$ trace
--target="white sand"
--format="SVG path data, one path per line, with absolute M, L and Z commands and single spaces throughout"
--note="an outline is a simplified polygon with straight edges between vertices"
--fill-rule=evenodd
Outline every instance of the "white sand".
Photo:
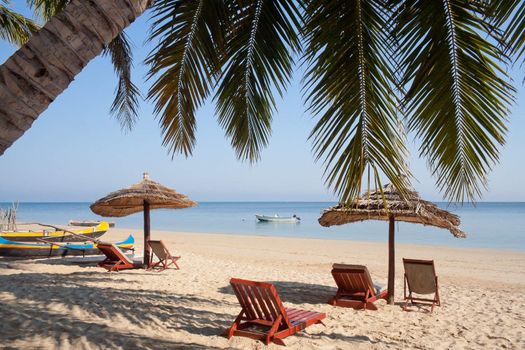
M 108 273 L 98 267 L 65 265 L 59 261 L 16 261 L 0 259 L 0 348 L 49 349 L 164 349 L 168 348 L 197 349 L 231 348 L 240 349 L 282 348 L 275 345 L 266 346 L 251 339 L 236 337 L 229 341 L 221 335 L 241 310 L 228 284 L 231 277 L 274 282 L 286 306 L 326 312 L 325 326 L 315 325 L 284 340 L 290 349 L 475 349 L 525 349 L 525 253 L 505 251 L 405 245 L 397 245 L 396 305 L 391 306 L 382 301 L 378 302 L 379 311 L 361 311 L 329 306 L 325 301 L 336 292 L 330 273 L 331 263 L 340 262 L 366 264 L 376 281 L 386 283 L 387 263 L 387 246 L 383 243 L 184 233 L 154 232 L 152 237 L 163 239 L 177 255 L 182 255 L 181 270 L 169 270 L 159 273 L 138 270 Z M 431 314 L 419 311 L 403 312 L 400 306 L 403 290 L 401 257 L 434 259 L 439 277 L 442 305 Z M 104 239 L 116 241 L 126 237 L 130 230 L 112 229 Z M 141 242 L 141 232 L 134 231 L 137 240 Z

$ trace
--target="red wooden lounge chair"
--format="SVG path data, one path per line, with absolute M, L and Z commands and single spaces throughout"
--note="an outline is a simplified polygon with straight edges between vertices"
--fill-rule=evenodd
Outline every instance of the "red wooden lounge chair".
M 335 306 L 348 307 L 356 309 L 377 310 L 377 306 L 373 303 L 379 299 L 384 299 L 388 296 L 388 291 L 383 289 L 378 285 L 374 285 L 366 266 L 360 265 L 334 264 L 331 273 L 337 285 L 338 289 L 335 296 L 330 299 L 328 303 Z
M 96 247 L 106 255 L 106 259 L 98 263 L 98 266 L 104 268 L 109 271 L 117 271 L 125 269 L 133 269 L 142 267 L 142 264 L 135 264 L 123 253 L 121 249 L 113 244 L 109 243 L 105 243 L 99 242 Z
M 271 342 L 281 345 L 285 345 L 282 339 L 299 331 L 311 325 L 318 323 L 322 324 L 321 320 L 327 316 L 323 313 L 289 308 L 285 308 L 280 299 L 274 286 L 269 283 L 257 282 L 233 278 L 230 281 L 242 309 L 230 328 L 225 332 L 229 340 L 233 336 L 243 336 L 262 341 L 267 345 Z
M 438 283 L 438 278 L 436 274 L 433 260 L 423 260 L 407 259 L 403 258 L 403 262 L 405 271 L 404 278 L 404 295 L 405 303 L 403 309 L 407 312 L 408 303 L 416 304 L 431 305 L 431 309 L 430 311 L 432 314 L 435 305 L 440 306 L 440 301 Z M 414 293 L 422 295 L 434 294 L 432 299 L 416 297 L 412 295 Z
M 149 265 L 149 269 L 158 269 L 158 272 L 162 271 L 166 269 L 171 265 L 175 265 L 176 269 L 181 269 L 177 264 L 177 260 L 179 260 L 180 256 L 173 257 L 162 240 L 149 240 L 148 243 L 152 249 L 154 254 L 151 255 L 151 259 Z M 153 263 L 153 255 L 158 256 L 156 257 L 160 260 L 155 263 Z

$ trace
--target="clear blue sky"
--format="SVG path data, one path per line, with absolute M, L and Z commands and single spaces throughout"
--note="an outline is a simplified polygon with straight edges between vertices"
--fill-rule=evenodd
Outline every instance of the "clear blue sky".
M 108 57 L 98 57 L 87 66 L 70 86 L 38 119 L 30 130 L 0 157 L 0 201 L 92 201 L 114 190 L 139 181 L 143 171 L 148 171 L 153 179 L 201 201 L 260 200 L 323 201 L 337 199 L 323 184 L 322 163 L 315 163 L 307 137 L 314 123 L 312 117 L 306 113 L 300 90 L 300 71 L 296 76 L 283 99 L 278 99 L 278 112 L 274 115 L 273 132 L 269 146 L 262 154 L 262 160 L 254 165 L 238 161 L 215 117 L 213 103 L 209 102 L 198 111 L 197 145 L 193 156 L 187 159 L 177 155 L 173 160 L 162 145 L 161 132 L 152 110 L 152 104 L 145 101 L 141 102 L 140 119 L 132 132 L 123 133 L 117 121 L 109 116 L 109 107 L 113 99 L 116 80 Z M 513 108 L 507 145 L 503 149 L 500 163 L 490 175 L 489 191 L 481 199 L 487 201 L 525 201 L 525 186 L 520 182 L 525 175 L 525 123 L 524 119 L 525 89 L 521 83 L 525 70 L 518 67 L 512 74 L 518 82 L 518 104 Z M 151 48 L 144 45 L 148 30 L 148 13 L 130 26 L 127 32 L 134 42 L 135 65 L 134 74 L 135 81 L 145 94 L 148 85 L 143 81 L 147 68 L 141 63 Z M 432 200 L 441 200 L 424 160 L 417 157 L 417 147 L 411 138 L 411 167 L 416 177 L 415 188 L 425 197 Z M 0 63 L 17 49 L 0 41 Z M 14 1 L 19 11 L 23 10 L 23 1 Z

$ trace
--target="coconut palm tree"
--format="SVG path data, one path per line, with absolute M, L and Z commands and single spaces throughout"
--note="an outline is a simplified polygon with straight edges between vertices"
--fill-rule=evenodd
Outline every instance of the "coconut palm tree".
M 410 174 L 406 161 L 407 131 L 418 139 L 420 156 L 425 157 L 439 187 L 448 199 L 460 201 L 479 198 L 486 185 L 487 175 L 498 160 L 500 147 L 505 143 L 506 122 L 515 91 L 502 67 L 508 61 L 504 41 L 510 37 L 512 47 L 523 47 L 522 32 L 505 26 L 514 15 L 523 9 L 522 2 L 486 0 L 300 0 L 158 0 L 151 4 L 146 1 L 72 0 L 27 44 L 0 68 L 0 113 L 0 154 L 12 144 L 67 85 L 88 61 L 98 53 L 150 4 L 153 19 L 151 39 L 156 44 L 146 61 L 150 66 L 149 79 L 152 83 L 148 95 L 159 115 L 165 143 L 172 153 L 191 154 L 195 143 L 195 111 L 213 94 L 218 119 L 239 158 L 255 162 L 269 139 L 276 97 L 285 93 L 297 60 L 304 68 L 303 86 L 306 105 L 317 122 L 310 136 L 316 156 L 325 162 L 327 183 L 345 202 L 356 198 L 365 182 L 379 182 L 384 175 L 401 191 L 409 186 Z

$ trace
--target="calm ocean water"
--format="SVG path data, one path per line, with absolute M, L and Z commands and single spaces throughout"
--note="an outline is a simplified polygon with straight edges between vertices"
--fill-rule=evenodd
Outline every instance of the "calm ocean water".
M 334 204 L 325 202 L 201 202 L 197 207 L 180 210 L 153 210 L 151 220 L 152 230 L 172 230 L 192 232 L 229 233 L 248 235 L 298 237 L 379 241 L 386 242 L 388 234 L 388 222 L 373 221 L 326 228 L 320 226 L 317 221 L 322 209 Z M 468 233 L 468 239 L 455 239 L 448 231 L 431 227 L 405 223 L 396 223 L 396 242 L 406 243 L 444 245 L 458 247 L 499 248 L 525 251 L 525 203 L 509 202 L 511 203 L 478 203 L 475 207 L 468 205 L 456 208 L 451 206 L 447 209 L 462 217 L 462 229 Z M 89 203 L 19 203 L 18 222 L 38 222 L 58 224 L 66 224 L 70 219 L 89 220 L 98 220 L 102 218 L 90 212 Z M 298 215 L 303 220 L 298 224 L 283 224 L 257 223 L 254 214 L 281 215 Z M 142 212 L 123 218 L 111 218 L 119 228 L 133 228 L 140 229 L 142 225 Z M 0 207 L 9 207 L 11 203 L 0 203 Z M 439 207 L 446 208 L 444 203 L 438 203 Z

